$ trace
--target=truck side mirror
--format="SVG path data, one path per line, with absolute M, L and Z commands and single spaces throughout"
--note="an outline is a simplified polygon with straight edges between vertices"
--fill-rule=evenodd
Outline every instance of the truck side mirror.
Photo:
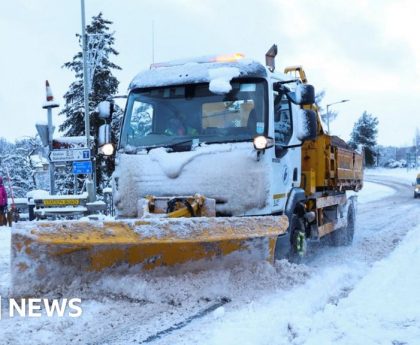
M 300 84 L 296 86 L 295 94 L 295 98 L 296 104 L 303 105 L 310 105 L 315 103 L 315 91 L 313 86 L 309 84 Z
M 99 118 L 106 120 L 109 119 L 114 111 L 114 103 L 107 101 L 103 101 L 98 104 L 98 113 Z
M 298 116 L 297 133 L 297 138 L 302 141 L 309 140 L 314 140 L 317 135 L 317 117 L 316 113 L 312 110 L 304 109 L 300 109 Z
M 99 127 L 98 138 L 98 149 L 99 153 L 108 156 L 112 155 L 114 151 L 114 146 L 111 141 L 111 126 L 108 124 L 104 124 Z

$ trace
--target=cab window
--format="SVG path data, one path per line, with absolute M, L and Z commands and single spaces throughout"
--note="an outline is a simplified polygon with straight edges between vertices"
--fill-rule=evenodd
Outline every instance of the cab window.
M 291 106 L 290 102 L 284 94 L 275 95 L 274 102 L 274 123 L 275 143 L 279 146 L 283 146 L 288 144 L 292 136 L 292 117 Z

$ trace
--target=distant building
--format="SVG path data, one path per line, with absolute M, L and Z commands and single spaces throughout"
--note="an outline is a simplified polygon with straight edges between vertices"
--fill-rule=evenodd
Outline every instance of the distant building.
M 400 147 L 388 146 L 386 147 L 382 146 L 378 146 L 377 149 L 378 156 L 377 163 L 378 166 L 384 166 L 393 167 L 400 166 L 404 167 L 408 164 L 415 164 L 416 148 L 415 146 Z M 420 157 L 417 157 L 417 164 L 420 164 Z M 396 162 L 400 162 L 400 165 L 394 163 Z M 419 152 L 416 153 L 419 154 Z

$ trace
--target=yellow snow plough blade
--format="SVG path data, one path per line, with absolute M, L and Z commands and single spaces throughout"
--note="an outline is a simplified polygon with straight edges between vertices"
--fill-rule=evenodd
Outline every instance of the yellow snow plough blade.
M 187 218 L 160 218 L 131 221 L 112 221 L 108 222 L 80 221 L 23 223 L 13 229 L 12 238 L 12 289 L 15 294 L 26 293 L 28 283 L 37 291 L 52 283 L 66 284 L 82 272 L 95 272 L 118 267 L 138 267 L 139 271 L 171 266 L 197 261 L 229 257 L 240 260 L 252 258 L 258 260 L 273 260 L 276 241 L 278 236 L 286 232 L 288 225 L 287 216 L 267 216 L 265 217 L 237 217 L 221 218 L 209 217 Z

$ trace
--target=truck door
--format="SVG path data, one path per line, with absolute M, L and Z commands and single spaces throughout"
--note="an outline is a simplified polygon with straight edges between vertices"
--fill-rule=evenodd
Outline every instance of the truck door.
M 273 170 L 274 174 L 273 189 L 273 211 L 275 212 L 279 208 L 284 209 L 287 196 L 292 187 L 300 183 L 300 148 L 285 148 L 290 142 L 293 136 L 293 129 L 294 125 L 293 116 L 292 105 L 285 95 L 276 93 L 273 98 L 274 99 L 273 110 L 274 122 L 275 158 L 273 158 Z

